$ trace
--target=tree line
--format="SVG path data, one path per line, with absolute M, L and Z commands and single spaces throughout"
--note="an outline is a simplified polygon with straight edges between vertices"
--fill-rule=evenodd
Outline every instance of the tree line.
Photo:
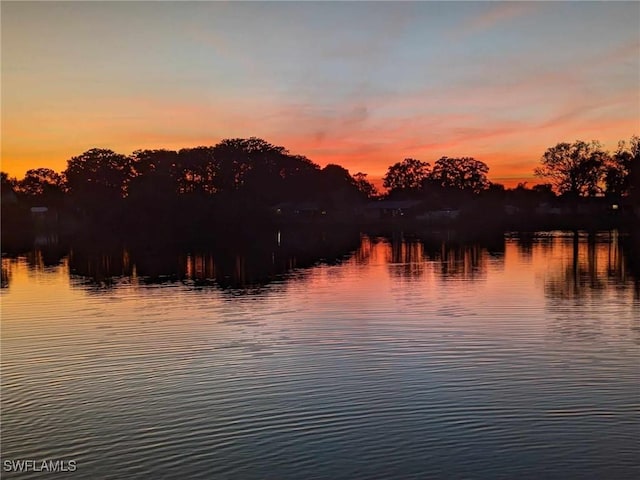
M 107 202 L 129 197 L 172 195 L 221 196 L 242 192 L 244 196 L 267 202 L 308 199 L 318 193 L 331 188 L 350 189 L 366 196 L 376 195 L 375 187 L 366 179 L 364 172 L 351 175 L 342 166 L 331 164 L 323 168 L 301 155 L 293 155 L 283 147 L 273 145 L 261 139 L 252 137 L 248 139 L 226 139 L 214 146 L 203 146 L 176 151 L 162 149 L 138 150 L 127 156 L 108 149 L 93 148 L 68 160 L 66 170 L 60 173 L 48 168 L 38 168 L 27 171 L 23 179 L 18 180 L 2 173 L 2 186 L 26 197 L 53 197 L 62 194 L 93 203 Z
M 551 191 L 556 194 L 577 197 L 604 195 L 620 198 L 629 195 L 634 187 L 639 189 L 640 161 L 640 137 L 634 135 L 629 142 L 620 141 L 614 153 L 607 152 L 598 141 L 587 142 L 579 140 L 573 143 L 563 142 L 547 149 L 540 160 L 540 166 L 534 170 L 535 176 L 547 182 L 533 186 L 533 191 Z M 427 189 L 442 188 L 466 191 L 476 194 L 492 189 L 504 188 L 499 184 L 490 182 L 487 177 L 489 169 L 488 165 L 472 157 L 451 158 L 445 156 L 436 161 L 433 167 L 427 162 L 412 158 L 408 158 L 389 167 L 382 184 L 390 193 L 418 191 Z M 524 188 L 525 184 L 520 184 L 519 188 Z
M 129 207 L 156 211 L 186 199 L 192 200 L 191 206 L 204 199 L 215 199 L 217 203 L 252 208 L 286 202 L 302 202 L 347 203 L 384 196 L 390 198 L 415 198 L 430 192 L 463 192 L 468 195 L 505 190 L 504 186 L 488 181 L 488 164 L 471 157 L 442 157 L 433 164 L 413 158 L 407 158 L 390 166 L 382 181 L 387 192 L 382 196 L 363 172 L 352 174 L 342 166 L 333 164 L 321 168 L 305 156 L 292 154 L 285 147 L 273 145 L 259 138 L 252 137 L 247 139 L 226 139 L 214 146 L 202 146 L 177 150 L 154 149 L 138 150 L 127 156 L 108 149 L 94 148 L 68 160 L 66 169 L 60 173 L 48 168 L 30 169 L 20 181 L 2 172 L 2 192 L 13 191 L 27 203 L 60 206 L 71 200 L 76 207 L 86 212 L 99 212 L 125 201 Z M 614 152 L 607 152 L 598 141 L 587 142 L 561 143 L 546 149 L 534 174 L 544 182 L 528 190 L 541 193 L 577 197 L 604 195 L 620 199 L 640 190 L 640 137 L 634 135 L 629 142 L 621 141 Z M 527 190 L 526 183 L 517 187 Z

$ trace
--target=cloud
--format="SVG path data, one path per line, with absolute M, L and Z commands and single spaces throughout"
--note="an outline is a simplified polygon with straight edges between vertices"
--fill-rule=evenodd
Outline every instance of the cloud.
M 519 17 L 529 15 L 539 6 L 532 2 L 513 2 L 493 2 L 484 4 L 482 12 L 465 21 L 457 32 L 457 35 L 462 38 L 484 32 L 492 29 L 497 26 L 505 23 Z
M 507 175 L 531 170 L 545 148 L 564 140 L 597 137 L 607 144 L 639 132 L 638 83 L 640 72 L 637 26 L 629 27 L 627 10 L 597 5 L 574 10 L 574 16 L 563 16 L 567 8 L 520 2 L 462 4 L 403 2 L 399 4 L 190 4 L 186 15 L 180 6 L 167 5 L 165 14 L 154 16 L 157 28 L 137 30 L 139 20 L 123 17 L 127 29 L 113 28 L 112 35 L 122 43 L 140 31 L 143 42 L 129 44 L 132 54 L 117 50 L 104 40 L 96 51 L 96 35 L 79 38 L 60 31 L 70 49 L 56 49 L 50 56 L 23 48 L 35 37 L 37 45 L 49 45 L 49 39 L 34 28 L 15 31 L 14 61 L 3 72 L 3 159 L 26 158 L 40 147 L 66 159 L 99 142 L 124 153 L 143 147 L 175 148 L 214 143 L 223 138 L 259 136 L 310 157 L 319 164 L 339 163 L 353 171 L 365 171 L 374 177 L 383 175 L 388 165 L 410 155 L 430 162 L 442 155 L 472 155 L 490 164 L 492 174 Z M 95 59 L 102 48 L 114 58 L 126 57 L 125 67 L 115 71 L 99 62 L 78 63 L 77 58 Z M 26 65 L 33 70 L 18 72 Z

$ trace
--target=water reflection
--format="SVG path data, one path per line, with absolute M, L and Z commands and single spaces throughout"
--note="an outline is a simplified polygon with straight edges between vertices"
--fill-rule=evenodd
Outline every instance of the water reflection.
M 405 238 L 402 234 L 383 239 L 390 245 L 385 259 L 391 276 L 406 279 L 417 279 L 421 277 L 434 266 L 438 277 L 444 279 L 465 279 L 469 280 L 483 278 L 486 274 L 488 259 L 491 255 L 499 257 L 504 251 L 504 239 L 502 238 L 500 247 L 492 249 L 485 243 L 457 238 L 437 237 L 432 236 L 424 238 L 409 237 Z
M 522 259 L 530 261 L 533 255 L 534 247 L 538 250 L 544 252 L 549 252 L 553 245 L 555 236 L 552 232 L 541 233 L 526 232 L 517 234 L 514 238 L 516 242 Z
M 3 258 L 2 260 L 1 275 L 1 279 L 0 288 L 8 288 L 12 273 L 11 270 L 11 263 L 7 257 L 7 259 Z
M 301 280 L 305 270 L 318 264 L 333 265 L 347 260 L 358 265 L 384 263 L 390 277 L 414 281 L 434 277 L 441 280 L 486 280 L 489 264 L 493 268 L 504 268 L 506 247 L 516 250 L 519 263 L 536 265 L 544 279 L 544 293 L 551 300 L 565 301 L 582 298 L 599 298 L 607 291 L 627 285 L 635 285 L 635 296 L 640 299 L 640 284 L 637 273 L 637 239 L 611 232 L 596 234 L 551 232 L 492 238 L 488 240 L 467 239 L 449 234 L 407 235 L 400 233 L 384 236 L 366 236 L 354 230 L 341 231 L 309 231 L 277 232 L 241 240 L 223 238 L 211 244 L 192 248 L 176 245 L 73 244 L 68 250 L 56 242 L 28 252 L 23 256 L 30 271 L 42 272 L 60 265 L 66 257 L 72 286 L 91 287 L 96 291 L 108 290 L 122 283 L 156 284 L 170 282 L 187 282 L 196 287 L 214 286 L 222 289 L 249 290 L 261 287 L 275 281 L 286 281 L 292 272 L 296 272 L 295 279 Z M 11 259 L 2 258 L 2 288 L 11 285 Z
M 529 249 L 520 249 L 521 254 L 529 257 L 534 265 L 538 265 L 538 273 L 543 279 L 543 285 L 546 302 L 545 308 L 552 337 L 559 339 L 566 345 L 570 342 L 599 342 L 611 330 L 609 310 L 623 312 L 631 318 L 639 318 L 637 311 L 640 292 L 637 270 L 633 269 L 633 259 L 637 254 L 633 247 L 634 239 L 614 232 L 592 233 L 578 232 L 556 233 L 534 238 Z M 625 325 L 620 334 L 627 335 L 630 328 L 635 343 L 640 343 L 640 330 L 637 319 L 635 325 Z
M 444 244 L 441 249 L 440 256 L 441 273 L 443 278 L 452 278 L 461 277 L 467 279 L 475 279 L 486 275 L 488 253 L 486 249 L 476 245 L 468 245 L 447 247 Z
M 453 234 L 362 236 L 357 232 L 306 232 L 290 232 L 195 246 L 75 244 L 62 255 L 40 248 L 18 258 L 2 258 L 3 282 L 10 286 L 2 290 L 3 338 L 3 458 L 77 458 L 82 478 L 135 478 L 144 468 L 151 476 L 185 478 L 261 478 L 267 470 L 276 478 L 439 478 L 445 470 L 451 478 L 541 477 L 557 470 L 556 478 L 634 478 L 636 459 L 640 302 L 632 300 L 637 287 L 637 240 L 613 233 L 592 236 L 558 232 L 484 240 L 459 238 Z
M 107 288 L 113 285 L 115 280 L 121 277 L 130 277 L 134 276 L 133 264 L 129 260 L 129 255 L 128 251 L 120 247 L 114 247 L 101 249 L 97 249 L 78 247 L 71 249 L 68 256 L 70 272 L 73 276 L 74 283 L 83 285 L 90 284 Z
M 260 287 L 279 279 L 295 269 L 304 269 L 320 262 L 330 264 L 337 263 L 358 249 L 360 242 L 359 232 L 351 230 L 325 232 L 309 231 L 278 232 L 257 235 L 251 238 L 236 239 L 223 237 L 209 244 L 188 248 L 178 245 L 136 245 L 105 248 L 82 245 L 74 246 L 69 255 L 70 274 L 107 288 L 124 277 L 135 277 L 137 281 L 147 284 L 153 284 L 178 281 L 188 281 L 199 287 L 216 286 L 225 289 L 248 289 Z
M 633 252 L 625 252 L 622 240 L 617 233 L 593 234 L 584 235 L 578 232 L 568 235 L 556 236 L 547 246 L 551 253 L 547 252 L 553 259 L 545 279 L 545 292 L 549 297 L 564 300 L 582 298 L 600 298 L 607 291 L 634 281 L 633 274 L 625 258 L 627 256 L 633 256 Z
M 387 255 L 385 261 L 388 265 L 389 272 L 392 277 L 397 277 L 411 279 L 421 277 L 425 271 L 425 259 L 426 257 L 424 245 L 421 241 L 413 239 L 405 240 L 402 236 L 398 236 L 391 239 L 390 244 L 391 248 L 386 250 Z

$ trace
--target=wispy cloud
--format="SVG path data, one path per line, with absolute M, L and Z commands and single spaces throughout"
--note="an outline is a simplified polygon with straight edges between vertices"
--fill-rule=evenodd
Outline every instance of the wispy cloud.
M 483 11 L 475 15 L 463 22 L 457 33 L 461 37 L 469 36 L 493 29 L 495 27 L 511 21 L 516 18 L 532 14 L 540 5 L 536 2 L 530 2 L 512 1 L 510 2 L 488 2 L 483 5 Z
M 63 19 L 69 7 L 56 2 L 25 8 L 11 1 L 8 9 L 3 6 L 3 165 L 18 176 L 44 159 L 46 165 L 61 169 L 69 157 L 98 144 L 126 153 L 138 148 L 174 148 L 215 143 L 225 137 L 259 136 L 305 155 L 320 164 L 336 163 L 380 177 L 389 165 L 409 155 L 431 162 L 442 155 L 473 155 L 491 165 L 491 176 L 506 177 L 531 171 L 545 148 L 565 139 L 598 138 L 608 145 L 639 132 L 640 41 L 637 25 L 638 4 L 620 2 L 574 6 L 569 2 L 477 2 L 325 3 L 162 3 L 161 7 L 140 2 L 133 7 L 108 2 L 94 8 L 89 1 L 75 10 L 72 25 L 50 22 L 52 11 Z M 94 30 L 90 24 L 108 13 L 108 28 Z

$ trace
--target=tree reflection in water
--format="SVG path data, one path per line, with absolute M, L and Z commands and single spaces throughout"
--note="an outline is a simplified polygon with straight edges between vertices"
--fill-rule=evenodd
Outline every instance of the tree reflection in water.
M 405 236 L 401 234 L 390 236 L 383 239 L 390 244 L 386 259 L 389 272 L 392 276 L 406 279 L 417 279 L 424 276 L 426 272 L 432 272 L 439 278 L 443 280 L 465 279 L 470 280 L 485 278 L 490 258 L 497 258 L 502 261 L 506 242 L 501 234 L 498 238 L 470 238 L 453 234 L 449 232 L 432 234 L 423 234 L 419 236 Z
M 133 281 L 146 284 L 184 282 L 196 288 L 216 287 L 225 290 L 252 290 L 268 284 L 301 277 L 307 268 L 320 264 L 337 264 L 347 259 L 355 265 L 383 263 L 392 277 L 415 281 L 430 274 L 443 281 L 485 279 L 489 264 L 495 269 L 504 266 L 505 239 L 502 234 L 483 238 L 470 238 L 450 232 L 411 235 L 400 233 L 373 236 L 363 235 L 356 229 L 337 229 L 326 231 L 310 229 L 267 232 L 243 237 L 223 236 L 194 246 L 163 242 L 150 243 L 87 242 L 77 241 L 68 246 L 60 244 L 44 245 L 23 255 L 30 271 L 41 271 L 67 261 L 72 284 L 99 291 Z M 524 234 L 505 241 L 515 243 L 519 256 L 527 263 L 544 262 L 544 292 L 549 299 L 564 300 L 600 297 L 606 291 L 634 284 L 636 298 L 640 298 L 640 285 L 638 271 L 638 241 L 636 237 L 610 232 L 592 234 L 578 233 L 560 233 Z M 2 286 L 7 287 L 11 282 L 11 258 L 2 258 Z
M 631 325 L 631 330 L 640 333 L 639 315 L 633 315 L 633 309 L 637 309 L 640 298 L 640 284 L 638 280 L 638 271 L 634 269 L 634 260 L 633 239 L 625 235 L 619 235 L 616 231 L 596 234 L 592 233 L 574 232 L 568 235 L 554 237 L 550 251 L 553 259 L 544 275 L 544 289 L 547 302 L 547 314 L 551 322 L 551 329 L 565 340 L 570 339 L 578 341 L 598 341 L 607 327 L 608 320 L 593 312 L 600 312 L 603 305 L 629 306 L 630 318 L 636 318 L 636 325 Z M 640 344 L 640 334 L 636 339 Z
M 185 282 L 197 288 L 215 286 L 224 289 L 250 289 L 257 288 L 284 277 L 293 270 L 304 269 L 319 263 L 337 263 L 358 249 L 360 242 L 360 236 L 357 230 L 347 230 L 324 232 L 309 230 L 265 232 L 249 237 L 220 237 L 209 242 L 190 247 L 174 244 L 139 245 L 95 248 L 87 245 L 77 245 L 72 248 L 69 257 L 69 268 L 72 275 L 81 277 L 83 281 L 107 287 L 128 278 L 135 278 L 137 282 L 148 284 L 172 282 Z
M 554 256 L 558 260 L 552 263 L 545 279 L 545 292 L 549 297 L 563 299 L 597 298 L 603 295 L 606 291 L 635 282 L 637 291 L 637 277 L 633 271 L 632 260 L 633 252 L 628 251 L 630 245 L 625 237 L 620 237 L 617 232 L 609 232 L 600 234 L 575 232 L 569 236 L 562 236 L 554 238 L 553 244 Z
M 8 258 L 2 258 L 1 279 L 0 288 L 8 288 L 9 284 L 11 280 L 12 273 L 11 268 L 11 260 Z

